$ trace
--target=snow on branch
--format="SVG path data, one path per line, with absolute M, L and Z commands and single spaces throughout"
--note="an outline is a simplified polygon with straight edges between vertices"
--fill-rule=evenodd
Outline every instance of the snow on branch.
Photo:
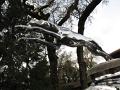
M 40 39 L 36 38 L 36 39 L 34 38 L 34 40 L 40 40 L 39 41 L 46 44 L 47 42 L 47 45 L 55 46 L 60 45 L 66 45 L 71 47 L 75 47 L 84 46 L 88 48 L 93 54 L 102 56 L 103 57 L 107 60 L 111 58 L 109 56 L 106 52 L 105 53 L 102 49 L 95 41 L 89 38 L 77 33 L 70 30 L 68 28 L 57 26 L 56 25 L 46 21 L 42 20 L 38 21 L 33 20 L 29 22 L 28 25 L 17 25 L 14 27 L 19 28 L 26 29 L 27 32 L 36 32 L 46 34 L 52 36 L 56 39 L 58 40 L 52 44 L 51 42 L 44 41 L 44 42 Z M 31 40 L 32 39 L 33 41 L 32 37 L 31 39 L 30 37 L 29 40 Z M 25 38 L 27 39 L 28 39 L 28 38 Z
M 32 26 L 20 25 L 16 25 L 15 28 L 21 28 L 26 29 L 25 32 L 36 32 L 46 34 L 48 34 L 58 39 L 61 38 L 59 34 L 57 33 L 52 32 L 48 30 L 41 27 L 35 26 L 34 27 Z
M 59 48 L 58 47 L 56 44 L 49 42 L 46 41 L 39 38 L 33 38 L 23 37 L 19 39 L 18 40 L 18 41 L 23 40 L 35 41 L 37 43 L 41 43 L 48 46 L 55 48 Z

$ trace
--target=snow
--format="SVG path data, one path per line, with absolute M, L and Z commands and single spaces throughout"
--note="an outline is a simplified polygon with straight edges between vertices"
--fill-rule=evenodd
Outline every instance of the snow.
M 100 85 L 96 86 L 91 86 L 85 90 L 118 90 L 114 87 L 112 87 L 104 85 Z
M 31 0 L 27 0 L 25 3 L 28 5 L 34 6 L 34 8 L 40 7 L 38 5 Z
M 28 30 L 28 31 L 33 29 L 34 31 L 38 31 L 40 34 L 40 32 L 49 34 L 55 36 L 57 38 L 61 38 L 61 39 L 65 37 L 74 38 L 72 39 L 87 41 L 91 41 L 93 40 L 89 38 L 77 33 L 70 30 L 68 28 L 57 26 L 51 23 L 46 22 L 48 21 L 40 20 L 41 21 L 35 20 L 31 20 L 28 25 L 29 26 L 23 25 L 17 25 L 14 27 L 19 28 L 27 28 Z M 56 33 L 49 30 L 47 30 L 48 26 L 50 30 L 51 28 L 55 30 L 57 30 L 55 31 L 59 33 Z
M 43 20 L 32 19 L 28 24 L 32 25 L 33 26 L 37 26 L 35 25 L 39 26 L 44 25 L 44 24 L 48 26 L 50 26 L 50 25 L 47 21 Z
M 44 33 L 49 34 L 57 38 L 61 38 L 59 34 L 52 32 L 41 27 L 35 26 L 34 27 L 29 25 L 28 26 L 24 25 L 18 25 L 14 26 L 17 28 L 21 28 L 26 29 L 27 27 L 26 33 L 27 32 L 29 32 L 34 31 L 40 33 Z
M 9 67 L 6 65 L 4 66 L 0 66 L 0 72 L 1 74 L 4 70 L 5 69 Z
M 117 72 L 113 74 L 107 74 L 96 78 L 95 80 L 99 80 L 107 78 L 109 78 L 120 75 L 120 71 L 118 72 Z
M 61 38 L 64 38 L 65 37 L 73 38 L 77 40 L 92 41 L 93 40 L 87 37 L 83 36 L 84 35 L 78 34 L 79 33 L 73 32 L 73 31 L 69 30 L 69 28 L 66 28 L 66 27 L 57 26 L 55 24 L 51 23 L 52 22 L 44 21 L 44 20 L 35 20 L 35 19 L 30 21 L 29 23 L 31 26 L 39 26 L 39 27 L 43 27 L 45 25 L 46 27 L 44 28 L 49 27 L 49 28 L 55 29 L 57 33 L 58 32 L 59 36 L 61 36 Z M 57 30 L 56 29 L 57 29 Z
M 23 28 L 27 30 L 28 31 L 35 31 L 35 32 L 48 34 L 52 36 L 53 36 L 60 41 L 61 39 L 61 45 L 63 44 L 67 44 L 65 45 L 72 47 L 84 46 L 88 48 L 93 54 L 102 56 L 106 59 L 108 60 L 109 59 L 109 55 L 103 51 L 99 45 L 93 40 L 89 38 L 77 33 L 72 31 L 65 27 L 58 26 L 50 22 L 42 20 L 38 20 L 34 19 L 32 20 L 27 24 L 29 25 L 17 25 L 14 27 L 19 28 Z M 66 42 L 63 40 L 67 40 Z M 56 44 L 58 43 L 57 41 Z
M 113 75 L 111 74 L 106 74 L 108 75 L 104 75 L 96 78 L 95 80 L 97 80 L 97 81 L 105 78 L 110 77 Z
M 72 31 L 67 28 L 63 27 L 57 27 L 59 28 L 59 32 L 58 33 L 62 35 L 64 37 L 74 38 L 74 39 L 78 40 L 91 41 L 93 40 L 89 38 L 77 33 Z

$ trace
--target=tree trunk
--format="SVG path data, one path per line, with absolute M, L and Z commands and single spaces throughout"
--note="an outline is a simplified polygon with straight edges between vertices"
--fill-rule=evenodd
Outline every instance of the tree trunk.
M 83 57 L 83 47 L 78 47 L 77 50 L 77 56 L 79 67 L 80 81 L 80 86 L 81 84 L 80 90 L 83 90 L 88 87 L 87 82 L 87 75 L 86 71 L 87 71 L 86 67 L 87 67 Z
M 51 47 L 47 47 L 48 55 L 48 56 L 50 63 L 50 74 L 51 84 L 52 90 L 57 90 L 58 88 L 58 79 L 57 66 L 57 62 L 56 49 L 55 49 Z
M 87 73 L 87 68 L 85 67 L 87 67 L 83 57 L 83 47 L 81 46 L 82 47 L 78 47 L 77 50 L 77 58 L 79 66 L 80 82 L 81 85 L 80 90 L 83 90 L 88 87 L 87 82 L 87 75 L 86 71 Z M 80 17 L 78 24 L 78 33 L 83 35 L 84 33 L 84 23 L 81 19 Z
M 50 72 L 51 86 L 51 90 L 58 90 L 58 79 L 57 66 L 57 60 L 58 58 L 56 54 L 56 48 L 55 47 L 47 46 L 48 56 L 50 64 Z M 45 35 L 45 39 L 50 42 L 53 42 L 54 40 L 54 38 L 48 35 Z
M 80 90 L 83 90 L 88 87 L 87 82 L 87 75 L 86 70 L 87 72 L 87 67 L 83 57 L 83 47 L 78 47 L 77 50 L 77 57 L 79 66 L 80 80 L 81 87 Z M 85 23 L 88 17 L 95 8 L 102 0 L 92 0 L 92 1 L 86 8 L 82 13 L 82 14 L 79 19 L 78 26 L 78 33 L 83 35 L 84 33 L 84 29 Z

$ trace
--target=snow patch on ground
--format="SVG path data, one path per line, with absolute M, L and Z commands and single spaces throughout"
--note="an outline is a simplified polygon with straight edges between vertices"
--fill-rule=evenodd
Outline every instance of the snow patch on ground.
M 101 86 L 91 86 L 85 90 L 118 90 L 114 87 L 107 86 L 103 85 L 99 85 Z

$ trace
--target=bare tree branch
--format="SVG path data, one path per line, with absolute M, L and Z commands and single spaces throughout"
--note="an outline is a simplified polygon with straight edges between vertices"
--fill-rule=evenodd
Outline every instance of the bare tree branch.
M 37 23 L 33 25 L 33 24 L 30 26 L 21 25 L 17 25 L 16 28 L 21 28 L 26 29 L 31 32 L 31 31 L 45 34 L 50 35 L 59 40 L 59 42 L 52 42 L 48 41 L 46 42 L 55 43 L 57 45 L 62 45 L 62 44 L 72 47 L 78 47 L 83 46 L 87 47 L 90 51 L 96 55 L 98 55 L 103 56 L 106 60 L 110 59 L 108 54 L 103 51 L 102 49 L 96 42 L 89 38 L 77 33 L 72 31 L 67 28 L 60 27 L 56 27 L 57 26 L 53 25 L 52 26 L 54 26 L 51 30 L 51 26 L 51 24 L 46 24 L 46 26 L 48 28 L 49 26 L 49 29 L 43 29 L 45 28 L 41 27 L 40 26 L 45 25 L 45 24 L 43 24 L 47 22 L 40 23 L 40 24 L 39 26 L 37 24 L 39 23 L 34 21 L 34 23 Z M 52 31 L 55 27 L 55 29 L 57 28 L 58 29 L 56 33 Z M 35 26 L 36 24 L 37 26 Z
M 92 0 L 92 1 L 86 8 L 82 13 L 82 14 L 79 19 L 78 28 L 78 33 L 79 33 L 83 34 L 84 30 L 84 25 L 86 21 L 86 20 L 91 13 L 95 8 L 102 0 Z
M 47 4 L 39 8 L 41 10 L 45 9 L 45 8 L 49 7 L 53 4 L 55 0 L 48 0 Z
M 44 20 L 48 20 L 48 19 L 50 15 L 49 13 L 45 14 L 44 15 L 43 9 L 50 7 L 54 2 L 54 0 L 48 0 L 48 3 L 46 5 L 38 7 L 39 8 L 34 8 L 34 6 L 33 5 L 29 5 L 25 3 L 27 1 L 25 0 L 23 2 L 23 4 L 26 10 L 25 11 L 27 14 L 34 18 L 38 19 L 39 20 L 43 19 Z
M 55 44 L 50 42 L 48 42 L 39 38 L 31 38 L 23 37 L 19 39 L 18 40 L 18 41 L 22 40 L 26 40 L 33 41 L 37 43 L 41 43 L 48 46 L 55 48 L 59 47 Z
M 16 25 L 15 28 L 16 28 L 20 29 L 18 28 L 27 29 L 25 32 L 27 33 L 28 32 L 36 32 L 46 34 L 48 34 L 58 39 L 60 39 L 61 38 L 59 34 L 57 33 L 52 32 L 41 27 L 36 27 L 38 26 L 34 27 L 36 26 L 32 27 L 24 25 Z
M 72 4 L 71 5 L 67 10 L 67 12 L 60 22 L 58 24 L 60 27 L 64 22 L 68 21 L 67 20 L 70 16 L 70 15 L 77 7 L 79 0 L 74 0 L 74 3 Z

